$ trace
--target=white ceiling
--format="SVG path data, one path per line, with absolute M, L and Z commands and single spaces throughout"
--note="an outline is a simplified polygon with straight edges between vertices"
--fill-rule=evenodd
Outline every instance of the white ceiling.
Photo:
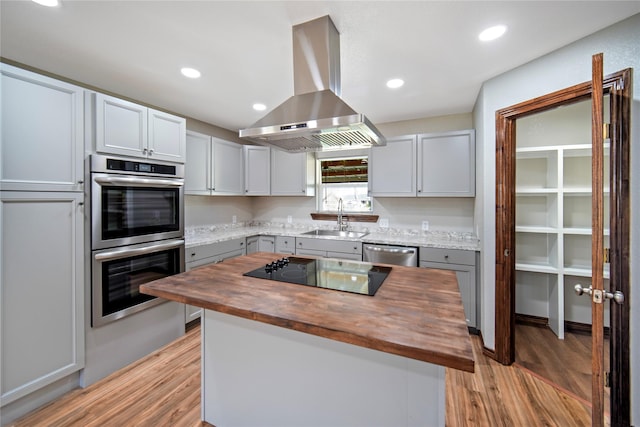
M 252 104 L 260 102 L 273 109 L 293 94 L 292 45 L 291 26 L 329 14 L 341 35 L 342 98 L 353 108 L 377 123 L 470 112 L 483 81 L 520 65 L 639 12 L 640 1 L 497 1 L 321 1 L 63 1 L 59 8 L 46 8 L 27 0 L 15 1 L 1 0 L 0 5 L 0 56 L 115 93 L 232 130 L 248 127 L 266 113 L 252 111 Z M 479 42 L 476 35 L 483 29 L 494 24 L 505 24 L 510 28 L 503 38 L 488 44 Z M 180 76 L 179 69 L 186 65 L 202 71 L 201 79 L 190 80 Z M 385 82 L 392 77 L 402 77 L 407 83 L 398 90 L 386 89 Z

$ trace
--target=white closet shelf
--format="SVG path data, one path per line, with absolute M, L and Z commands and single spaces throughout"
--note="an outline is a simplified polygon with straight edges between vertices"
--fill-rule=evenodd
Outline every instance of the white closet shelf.
M 516 262 L 516 267 L 515 265 L 517 271 L 522 271 L 542 273 L 550 273 L 555 274 L 559 273 L 559 269 L 551 264 L 536 263 L 524 262 Z
M 558 233 L 558 228 L 554 227 L 538 226 L 520 226 L 516 225 L 515 231 L 518 233 L 535 233 L 550 234 L 554 234 Z M 590 234 L 590 229 L 589 232 Z

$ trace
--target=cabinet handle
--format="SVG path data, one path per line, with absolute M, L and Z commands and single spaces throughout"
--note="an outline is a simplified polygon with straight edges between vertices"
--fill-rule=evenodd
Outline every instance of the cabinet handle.
M 78 184 L 82 184 L 85 182 L 82 180 L 77 181 Z
M 144 153 L 142 154 L 147 154 L 148 150 L 146 147 L 144 148 L 143 148 L 142 152 Z
M 446 255 L 444 256 L 445 260 L 448 260 L 449 256 L 450 255 Z
M 197 253 L 191 253 L 191 255 L 193 258 L 196 254 Z
M 153 149 L 149 149 L 148 152 L 149 150 L 149 155 L 153 155 L 154 151 Z
M 82 207 L 80 206 L 84 206 L 84 202 L 80 202 L 79 201 L 78 206 Z

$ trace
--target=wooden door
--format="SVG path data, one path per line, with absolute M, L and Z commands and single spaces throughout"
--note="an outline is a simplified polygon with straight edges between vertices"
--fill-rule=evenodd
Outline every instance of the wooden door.
M 629 234 L 630 226 L 629 203 L 629 156 L 631 72 L 627 69 L 600 79 L 601 83 L 587 82 L 512 106 L 496 112 L 496 349 L 490 355 L 503 364 L 513 363 L 515 358 L 515 203 L 515 123 L 517 118 L 588 98 L 596 91 L 599 95 L 599 101 L 594 100 L 594 110 L 602 111 L 602 94 L 607 92 L 611 96 L 610 169 L 610 283 L 614 291 L 619 289 L 624 295 L 629 296 Z M 629 303 L 611 305 L 611 376 L 611 425 L 630 425 L 629 338 Z M 601 416 L 603 412 L 605 369 L 601 361 L 602 339 L 597 332 L 594 336 L 593 365 L 595 373 L 592 386 L 594 402 L 593 409 L 594 425 L 602 425 Z M 594 230 L 592 274 L 596 283 L 592 285 L 602 296 L 603 244 L 602 231 L 603 212 L 601 207 L 593 209 L 592 225 Z M 602 121 L 594 120 L 592 125 L 594 138 L 599 142 L 597 152 L 602 148 Z M 598 303 L 594 310 L 593 322 L 598 322 L 598 330 L 602 327 L 603 305 Z M 601 173 L 593 173 L 594 188 L 603 188 Z M 593 191 L 596 205 L 601 202 L 602 191 Z M 595 160 L 597 168 L 603 169 L 602 158 L 599 154 Z M 594 73 L 602 76 L 601 57 Z
M 603 95 L 603 54 L 597 54 L 592 57 L 592 181 L 592 288 L 589 294 L 592 295 L 592 326 L 591 330 L 592 342 L 592 426 L 599 427 L 604 425 L 604 411 L 605 407 L 604 396 L 604 300 L 603 295 L 604 285 L 604 176 Z

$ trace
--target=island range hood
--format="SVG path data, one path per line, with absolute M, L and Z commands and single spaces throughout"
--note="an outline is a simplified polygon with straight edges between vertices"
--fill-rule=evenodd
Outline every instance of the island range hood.
M 291 152 L 324 151 L 360 148 L 386 144 L 385 138 L 364 115 L 356 112 L 340 98 L 340 54 L 339 33 L 328 15 L 293 27 L 294 95 L 250 127 L 239 131 L 240 138 L 259 144 Z

